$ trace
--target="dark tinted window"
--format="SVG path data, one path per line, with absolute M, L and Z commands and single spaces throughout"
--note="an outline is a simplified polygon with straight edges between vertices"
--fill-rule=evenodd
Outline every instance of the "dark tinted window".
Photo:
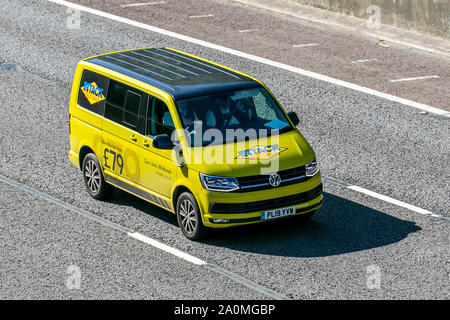
M 142 97 L 138 94 L 130 91 L 128 91 L 126 96 L 124 112 L 124 123 L 125 123 L 133 127 L 137 127 L 139 111 Z
M 123 106 L 124 105 L 125 97 L 127 90 L 127 86 L 118 82 L 111 80 L 108 93 L 107 100 L 111 103 L 119 106 Z
M 98 114 L 103 115 L 105 107 L 105 98 L 107 94 L 106 90 L 107 90 L 109 78 L 103 76 L 89 70 L 84 70 L 80 84 L 79 92 L 78 97 L 78 104 L 83 107 Z
M 109 85 L 105 111 L 105 117 L 109 119 L 132 129 L 137 129 L 139 112 L 142 100 L 143 94 L 139 91 L 116 81 L 111 80 Z
M 294 129 L 291 125 L 280 107 L 266 89 L 262 87 L 250 87 L 250 88 L 211 94 L 177 101 L 176 106 L 183 128 L 189 132 L 191 146 L 205 146 L 213 142 L 216 144 L 220 143 L 233 142 L 242 139 L 246 139 L 245 135 L 237 137 L 233 135 L 229 137 L 228 130 L 236 130 L 235 133 L 242 131 L 236 131 L 239 129 L 248 134 L 251 138 L 260 136 L 263 137 L 284 133 Z M 208 135 L 204 135 L 204 131 L 209 128 L 213 128 L 222 132 L 222 138 L 231 138 L 225 141 L 208 140 Z M 196 121 L 202 125 L 200 129 L 195 128 Z
M 154 136 L 162 134 L 167 134 L 170 138 L 174 129 L 175 130 L 172 118 L 169 112 L 168 108 L 164 102 L 154 97 L 150 97 L 149 100 L 147 119 L 147 136 Z

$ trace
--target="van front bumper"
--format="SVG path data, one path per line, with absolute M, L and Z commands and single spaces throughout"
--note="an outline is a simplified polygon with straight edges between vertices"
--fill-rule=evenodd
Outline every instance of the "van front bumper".
M 295 214 L 286 217 L 294 216 L 317 210 L 322 206 L 323 195 L 322 194 L 323 188 L 320 174 L 307 181 L 281 188 L 270 189 L 262 191 L 250 192 L 246 194 L 237 194 L 212 192 L 205 198 L 199 201 L 202 212 L 203 224 L 208 227 L 217 228 L 223 228 L 238 225 L 248 224 L 274 220 L 276 219 L 263 220 L 262 213 L 267 211 L 292 207 L 295 207 Z

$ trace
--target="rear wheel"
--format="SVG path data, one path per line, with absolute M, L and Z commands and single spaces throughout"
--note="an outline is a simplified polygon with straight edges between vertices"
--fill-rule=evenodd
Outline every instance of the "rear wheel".
M 83 162 L 82 169 L 85 185 L 88 192 L 93 198 L 98 199 L 103 199 L 109 196 L 113 192 L 114 187 L 106 182 L 103 177 L 102 171 L 97 158 L 94 153 L 90 153 L 85 156 Z
M 194 196 L 189 192 L 183 192 L 179 197 L 177 201 L 176 211 L 178 224 L 184 235 L 189 239 L 194 241 L 199 240 L 204 237 L 206 233 L 206 229 L 203 225 L 200 212 L 196 201 Z

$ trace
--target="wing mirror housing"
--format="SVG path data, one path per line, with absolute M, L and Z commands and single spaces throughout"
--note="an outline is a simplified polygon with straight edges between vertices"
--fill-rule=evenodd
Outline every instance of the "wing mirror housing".
M 298 116 L 295 112 L 291 111 L 287 113 L 287 114 L 294 125 L 295 126 L 299 125 L 300 122 Z

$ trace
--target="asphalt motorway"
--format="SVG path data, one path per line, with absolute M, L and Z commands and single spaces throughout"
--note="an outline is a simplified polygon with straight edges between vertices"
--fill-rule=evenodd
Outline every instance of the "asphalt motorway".
M 427 104 L 450 111 L 450 65 L 448 59 L 443 57 L 389 43 L 380 42 L 359 32 L 355 32 L 335 26 L 302 20 L 244 5 L 236 1 L 228 0 L 188 0 L 146 1 L 127 0 L 113 1 L 91 0 L 70 0 L 72 2 L 169 30 L 286 64 L 357 84 L 418 102 Z M 278 6 L 283 7 L 283 1 L 274 0 L 266 2 Z M 410 81 L 403 80 L 418 77 L 432 77 Z M 149 5 L 133 6 L 127 5 L 145 2 Z
M 98 53 L 148 46 L 167 46 L 207 58 L 253 75 L 265 82 L 288 110 L 295 110 L 301 117 L 300 130 L 316 150 L 324 176 L 366 188 L 449 218 L 449 178 L 450 134 L 449 119 L 420 114 L 410 107 L 179 40 L 88 14 L 82 14 L 80 29 L 67 29 L 68 9 L 46 1 L 1 1 L 0 12 L 0 175 L 129 230 L 135 231 L 190 254 L 237 276 L 227 276 L 204 266 L 198 266 L 129 237 L 125 233 L 93 220 L 0 179 L 0 298 L 48 298 L 241 299 L 264 299 L 272 297 L 242 282 L 242 278 L 291 299 L 402 299 L 449 299 L 449 223 L 370 197 L 328 181 L 324 182 L 325 193 L 324 206 L 310 222 L 303 224 L 290 220 L 217 232 L 201 243 L 190 242 L 183 237 L 177 226 L 175 217 L 143 201 L 117 190 L 108 201 L 94 201 L 84 190 L 81 173 L 68 162 L 68 107 L 69 91 L 76 64 L 81 59 Z M 82 276 L 79 288 L 70 288 L 71 266 L 75 266 Z M 370 286 L 374 269 L 379 273 L 379 286 Z

